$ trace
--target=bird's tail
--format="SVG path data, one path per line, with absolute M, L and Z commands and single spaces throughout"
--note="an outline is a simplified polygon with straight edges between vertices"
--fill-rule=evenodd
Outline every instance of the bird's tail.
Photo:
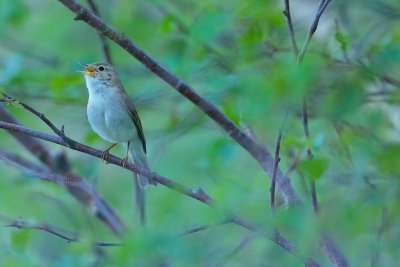
M 135 164 L 139 165 L 139 166 L 148 170 L 150 170 L 147 160 L 147 157 L 145 153 L 142 148 L 141 144 L 130 144 L 129 147 L 128 154 L 129 160 Z M 146 176 L 140 175 L 138 175 L 138 183 L 140 187 L 144 188 L 151 184 L 155 185 L 156 183 L 149 180 Z
M 141 225 L 145 225 L 145 195 L 144 188 L 151 184 L 156 184 L 150 181 L 146 176 L 135 174 L 134 184 L 135 192 L 134 202 L 135 202 L 138 212 Z M 141 143 L 137 144 L 133 143 L 129 144 L 129 148 L 127 143 L 125 143 L 125 148 L 128 149 L 128 157 L 131 162 L 138 165 L 143 168 L 150 170 L 148 164 L 146 155 L 142 147 Z

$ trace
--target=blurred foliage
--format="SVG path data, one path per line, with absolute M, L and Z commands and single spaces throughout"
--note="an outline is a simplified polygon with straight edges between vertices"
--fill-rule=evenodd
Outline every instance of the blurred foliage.
M 126 171 L 93 158 L 49 143 L 54 151 L 65 150 L 72 162 L 74 170 L 84 176 L 112 206 L 130 229 L 124 237 L 116 237 L 66 192 L 55 185 L 34 179 L 5 162 L 0 165 L 0 213 L 34 223 L 45 223 L 79 232 L 81 242 L 71 243 L 42 231 L 0 227 L 0 266 L 301 266 L 301 261 L 264 238 L 233 225 L 218 225 L 224 218 L 224 212 L 235 212 L 270 231 L 277 224 L 280 232 L 292 241 L 303 254 L 312 256 L 326 266 L 328 262 L 318 247 L 318 233 L 321 228 L 329 230 L 353 266 L 398 266 L 400 240 L 399 201 L 400 149 L 400 44 L 400 9 L 396 0 L 332 1 L 322 19 L 302 64 L 298 66 L 292 53 L 281 1 L 209 1 L 178 0 L 168 1 L 95 0 L 101 15 L 117 29 L 131 38 L 160 62 L 214 103 L 243 128 L 253 133 L 272 151 L 280 126 L 288 113 L 284 126 L 280 167 L 285 171 L 296 157 L 300 160 L 296 169 L 290 172 L 291 181 L 305 204 L 301 209 L 280 207 L 273 218 L 269 210 L 269 180 L 254 160 L 196 108 L 117 46 L 109 42 L 113 59 L 128 92 L 137 104 L 147 138 L 151 165 L 154 170 L 185 185 L 202 188 L 219 204 L 216 210 L 160 186 L 147 190 L 148 225 L 140 228 L 132 201 L 132 175 Z M 87 94 L 77 61 L 94 62 L 103 60 L 96 32 L 85 24 L 72 20 L 74 15 L 57 1 L 0 0 L 0 88 L 42 111 L 58 126 L 65 125 L 66 135 L 101 149 L 109 145 L 91 131 L 86 118 Z M 292 1 L 292 15 L 298 43 L 302 46 L 319 1 Z M 13 102 L 5 107 L 28 127 L 49 131 L 40 121 Z M 4 131 L 0 131 L 1 148 L 34 159 Z M 318 218 L 313 215 L 308 190 L 309 179 L 315 179 L 321 212 Z M 300 118 L 303 95 L 309 103 L 310 140 L 305 139 Z M 92 241 L 124 242 L 122 247 L 93 248 Z M 186 230 L 204 224 L 214 225 L 209 230 L 181 237 Z M 231 253 L 244 239 L 248 240 L 240 251 Z M 315 158 L 307 160 L 306 148 L 312 149 Z M 123 156 L 122 147 L 112 150 L 116 155 Z

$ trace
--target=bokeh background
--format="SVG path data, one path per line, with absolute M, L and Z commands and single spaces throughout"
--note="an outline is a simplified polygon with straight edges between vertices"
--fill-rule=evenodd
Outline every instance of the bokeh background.
M 198 109 L 112 42 L 108 42 L 114 64 L 121 75 L 125 88 L 136 104 L 141 117 L 148 145 L 148 158 L 153 170 L 187 186 L 203 188 L 219 205 L 214 209 L 161 186 L 147 189 L 147 222 L 145 227 L 140 226 L 134 204 L 132 174 L 118 167 L 106 164 L 99 159 L 52 144 L 46 143 L 55 153 L 66 153 L 75 172 L 83 176 L 114 209 L 128 228 L 123 237 L 116 236 L 66 191 L 55 184 L 39 180 L 6 161 L 0 164 L 0 214 L 32 224 L 44 223 L 79 233 L 80 241 L 71 243 L 43 231 L 0 227 L 0 266 L 302 266 L 302 261 L 261 236 L 231 224 L 219 225 L 227 213 L 234 212 L 267 230 L 272 230 L 275 225 L 305 255 L 309 255 L 324 265 L 330 265 L 318 246 L 320 230 L 328 230 L 353 266 L 396 266 L 400 260 L 399 186 L 400 162 L 399 122 L 400 78 L 400 9 L 396 0 L 332 1 L 321 19 L 320 24 L 302 64 L 298 65 L 293 55 L 285 19 L 282 13 L 284 1 L 230 1 L 192 0 L 157 1 L 95 0 L 102 17 L 133 40 L 162 64 L 194 87 L 200 94 L 214 103 L 242 128 L 256 136 L 272 151 L 280 128 L 284 124 L 280 167 L 286 171 L 296 157 L 301 161 L 289 175 L 304 204 L 298 208 L 281 205 L 273 217 L 269 207 L 269 178 L 249 155 Z M 77 62 L 97 62 L 103 59 L 97 33 L 83 22 L 73 20 L 74 15 L 56 0 L 0 0 L 0 85 L 2 90 L 40 110 L 58 126 L 64 125 L 66 135 L 101 150 L 110 145 L 92 132 L 86 118 L 87 91 Z M 302 46 L 320 1 L 293 0 L 291 12 L 298 43 Z M 51 133 L 41 121 L 19 106 L 1 104 L 25 126 Z M 5 131 L 0 130 L 0 148 L 37 161 Z M 300 116 L 303 95 L 309 100 L 310 140 L 304 137 Z M 314 217 L 309 198 L 309 179 L 316 180 L 320 214 Z M 124 246 L 103 248 L 92 246 L 93 241 L 123 242 Z M 204 224 L 214 225 L 205 231 L 183 236 L 185 231 Z M 306 148 L 311 148 L 315 158 L 307 161 Z M 112 152 L 123 158 L 122 146 Z

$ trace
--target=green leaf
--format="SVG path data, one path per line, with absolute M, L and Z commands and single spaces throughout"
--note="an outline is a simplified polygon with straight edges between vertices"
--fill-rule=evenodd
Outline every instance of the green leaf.
M 375 159 L 377 166 L 380 170 L 381 171 L 387 174 L 393 174 L 400 173 L 400 144 L 395 144 L 388 146 L 383 149 L 376 155 Z
M 20 0 L 14 0 L 12 1 L 1 1 L 0 4 L 0 23 L 4 25 L 6 23 L 8 23 L 14 26 L 18 26 L 19 25 L 26 19 L 28 12 L 28 10 L 24 2 Z
M 313 159 L 309 160 L 305 160 L 299 163 L 297 167 L 297 169 L 301 171 L 305 174 L 308 179 L 317 180 L 323 175 L 326 170 L 328 166 L 329 162 L 327 159 L 323 158 L 318 158 L 314 157 Z
M 336 40 L 339 44 L 342 51 L 343 52 L 345 52 L 347 49 L 347 41 L 345 36 L 341 31 L 338 23 L 336 23 L 336 28 L 335 35 L 334 35 Z
M 18 229 L 11 232 L 11 244 L 14 250 L 19 251 L 24 251 L 28 243 L 30 236 L 30 230 L 28 229 Z

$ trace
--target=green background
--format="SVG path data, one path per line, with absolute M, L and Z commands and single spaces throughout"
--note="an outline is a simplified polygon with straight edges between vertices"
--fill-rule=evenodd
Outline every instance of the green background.
M 114 209 L 129 229 L 122 238 L 116 236 L 63 189 L 54 184 L 34 179 L 8 162 L 0 161 L 0 214 L 34 224 L 45 223 L 79 232 L 81 242 L 69 243 L 51 234 L 35 230 L 0 227 L 0 266 L 302 266 L 302 261 L 263 237 L 232 224 L 218 225 L 227 213 L 234 212 L 270 232 L 276 224 L 282 234 L 295 244 L 302 254 L 311 256 L 325 266 L 329 264 L 318 246 L 319 234 L 322 229 L 329 231 L 353 266 L 392 266 L 400 261 L 399 185 L 400 161 L 399 117 L 400 11 L 397 1 L 332 1 L 321 19 L 320 24 L 302 64 L 298 66 L 293 54 L 283 11 L 283 1 L 251 0 L 197 1 L 189 0 L 159 1 L 97 0 L 96 3 L 103 18 L 119 31 L 123 32 L 164 66 L 194 87 L 202 96 L 211 101 L 242 128 L 253 134 L 272 151 L 279 130 L 284 120 L 280 168 L 285 171 L 297 156 L 301 160 L 289 178 L 304 202 L 300 208 L 280 206 L 272 217 L 269 206 L 269 179 L 254 159 L 193 105 L 116 45 L 108 41 L 113 61 L 122 78 L 125 88 L 136 104 L 141 117 L 148 145 L 148 159 L 153 170 L 189 187 L 200 187 L 218 203 L 215 209 L 159 185 L 147 190 L 147 225 L 141 228 L 134 208 L 132 174 L 118 167 L 106 164 L 99 159 L 46 142 L 54 152 L 64 151 L 71 161 L 74 170 L 88 180 Z M 93 133 L 87 121 L 86 112 L 87 91 L 77 61 L 92 63 L 103 60 L 96 31 L 81 21 L 73 21 L 74 15 L 57 0 L 0 0 L 0 85 L 3 90 L 41 111 L 59 127 L 63 124 L 69 137 L 102 150 L 109 145 Z M 292 16 L 298 44 L 302 46 L 318 6 L 318 1 L 298 1 L 292 1 Z M 18 105 L 8 105 L 6 109 L 28 127 L 47 132 L 52 132 L 38 119 Z M 6 131 L 0 130 L 0 148 L 34 160 Z M 304 137 L 300 116 L 303 95 L 309 100 L 310 141 Z M 317 218 L 313 214 L 309 198 L 309 179 L 315 179 L 321 212 Z M 93 241 L 124 242 L 122 247 L 93 248 Z M 209 230 L 181 237 L 184 231 L 204 224 L 214 225 Z M 310 161 L 306 159 L 305 149 L 310 147 L 315 157 Z M 113 154 L 124 157 L 122 146 L 113 150 Z

